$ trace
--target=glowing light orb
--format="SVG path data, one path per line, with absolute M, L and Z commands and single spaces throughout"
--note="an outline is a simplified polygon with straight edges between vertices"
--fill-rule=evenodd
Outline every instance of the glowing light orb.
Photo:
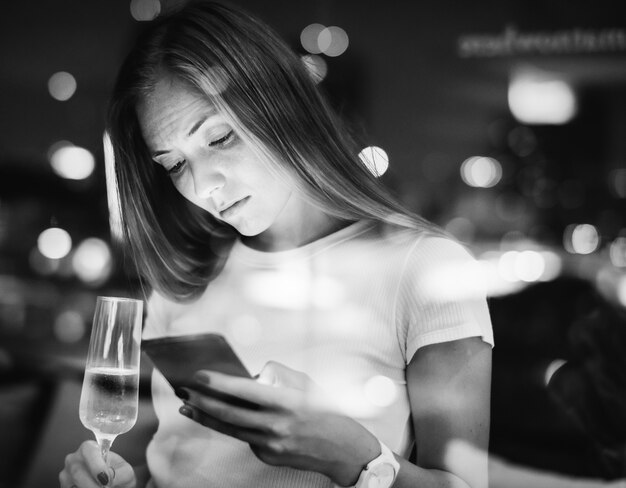
M 50 163 L 55 173 L 64 178 L 74 180 L 81 180 L 90 176 L 93 172 L 95 168 L 95 159 L 92 153 L 86 149 L 72 145 L 66 141 L 61 141 L 50 148 Z
M 368 402 L 377 407 L 385 407 L 390 405 L 395 401 L 397 394 L 397 388 L 394 382 L 389 377 L 378 375 L 369 379 L 364 386 L 364 394 Z
M 63 229 L 54 227 L 45 230 L 38 236 L 37 244 L 39 251 L 42 255 L 50 259 L 60 259 L 66 256 L 70 251 L 72 247 L 72 241 L 68 232 Z
M 150 21 L 157 17 L 161 10 L 161 5 L 159 0 L 131 0 L 130 7 L 130 12 L 133 18 L 138 21 Z
M 560 275 L 563 268 L 563 262 L 560 256 L 554 252 L 545 250 L 540 252 L 543 260 L 544 265 L 544 269 L 540 277 L 539 276 L 539 281 L 545 282 L 554 280 Z
M 542 73 L 522 72 L 513 76 L 509 84 L 508 93 L 508 100 L 510 111 L 518 121 L 528 124 L 563 124 L 569 122 L 575 115 L 577 108 L 576 96 L 571 86 L 563 80 L 557 79 L 553 75 Z
M 502 176 L 502 168 L 500 163 L 494 158 L 478 156 L 467 158 L 462 164 L 460 170 L 461 177 L 466 184 L 473 187 L 489 188 L 495 186 L 500 180 Z
M 323 29 L 319 34 L 317 40 L 318 47 L 321 52 L 330 57 L 336 57 L 342 54 L 347 50 L 349 43 L 349 39 L 347 34 L 344 29 L 336 26 L 331 26 Z
M 562 268 L 562 261 L 558 255 L 550 251 L 545 251 L 525 250 L 521 251 L 515 250 L 510 250 L 502 254 L 498 260 L 498 271 L 501 279 L 513 283 L 518 281 L 529 283 L 540 281 L 549 281 L 554 279 L 559 275 Z
M 571 224 L 565 228 L 563 240 L 564 248 L 569 252 L 573 254 L 590 254 L 598 249 L 600 242 L 600 238 L 599 233 L 595 226 L 588 224 Z
M 73 96 L 77 88 L 77 83 L 73 75 L 67 72 L 61 71 L 53 74 L 48 81 L 48 89 L 51 96 L 58 101 L 67 101 Z
M 55 319 L 53 327 L 54 334 L 59 341 L 66 343 L 74 343 L 80 341 L 83 337 L 86 330 L 84 320 L 80 313 L 74 310 L 67 310 L 60 313 Z
M 518 252 L 515 262 L 515 271 L 517 276 L 521 281 L 528 282 L 534 282 L 539 280 L 542 276 L 546 267 L 543 255 L 537 251 L 529 250 Z
M 609 186 L 613 193 L 619 198 L 626 198 L 626 169 L 620 168 L 611 171 L 608 176 L 608 180 Z
M 322 52 L 319 46 L 318 39 L 322 31 L 326 28 L 324 25 L 318 23 L 314 23 L 305 27 L 302 31 L 300 37 L 300 41 L 303 48 L 308 52 L 312 54 L 319 54 Z
M 301 59 L 310 76 L 316 84 L 321 82 L 326 77 L 328 70 L 328 66 L 325 60 L 321 57 L 313 54 L 303 55 Z
M 617 267 L 626 267 L 626 237 L 621 236 L 615 239 L 611 244 L 609 248 L 609 254 L 610 260 L 613 265 Z
M 379 177 L 383 175 L 387 170 L 389 166 L 389 158 L 386 152 L 382 148 L 375 146 L 368 146 L 360 151 L 359 156 L 360 159 L 374 176 Z
M 500 275 L 502 279 L 509 282 L 513 282 L 518 281 L 518 277 L 516 273 L 516 262 L 518 251 L 507 251 L 501 255 L 498 261 L 498 270 Z
M 87 238 L 78 246 L 72 257 L 72 264 L 74 271 L 80 280 L 88 284 L 99 284 L 105 281 L 109 277 L 112 266 L 112 255 L 107 243 L 100 239 L 96 238 Z

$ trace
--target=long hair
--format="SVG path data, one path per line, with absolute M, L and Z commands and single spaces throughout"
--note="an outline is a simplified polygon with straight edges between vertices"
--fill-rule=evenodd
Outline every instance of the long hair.
M 247 141 L 267 161 L 277 159 L 295 178 L 301 194 L 330 215 L 345 220 L 371 219 L 439 233 L 434 225 L 405 209 L 380 183 L 359 159 L 358 147 L 315 84 L 298 56 L 266 25 L 244 12 L 218 3 L 192 0 L 179 10 L 152 23 L 142 34 L 121 68 L 110 103 L 107 125 L 114 151 L 124 238 L 139 272 L 155 289 L 178 300 L 190 299 L 200 293 L 219 269 L 219 264 L 236 236 L 235 232 L 183 198 L 176 190 L 163 169 L 151 161 L 138 123 L 137 106 L 148 97 L 161 77 L 170 76 L 184 82 L 204 96 L 232 121 Z

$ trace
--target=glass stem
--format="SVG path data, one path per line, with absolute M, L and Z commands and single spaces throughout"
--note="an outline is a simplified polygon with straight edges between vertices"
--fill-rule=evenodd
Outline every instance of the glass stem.
M 106 464 L 108 458 L 108 454 L 114 439 L 115 439 L 115 436 L 96 436 L 97 442 L 101 449 L 102 456 Z

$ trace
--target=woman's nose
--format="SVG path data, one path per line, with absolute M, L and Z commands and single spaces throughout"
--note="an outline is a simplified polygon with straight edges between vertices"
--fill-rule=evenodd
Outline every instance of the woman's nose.
M 194 190 L 197 197 L 201 199 L 206 199 L 212 196 L 213 192 L 223 187 L 226 182 L 224 175 L 208 168 L 198 168 L 194 171 L 192 171 Z

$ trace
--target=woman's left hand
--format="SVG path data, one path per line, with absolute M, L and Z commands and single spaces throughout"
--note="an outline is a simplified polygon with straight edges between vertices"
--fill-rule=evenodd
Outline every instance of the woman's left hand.
M 320 401 L 320 388 L 305 374 L 291 369 L 279 363 L 270 362 L 263 369 L 256 380 L 232 376 L 210 371 L 200 371 L 194 376 L 199 389 L 184 388 L 176 392 L 184 401 L 181 413 L 210 428 L 248 443 L 256 456 L 265 463 L 319 472 L 329 477 L 338 485 L 347 486 L 355 484 L 360 472 L 366 464 L 381 453 L 377 439 L 359 423 L 326 407 L 324 401 Z M 236 405 L 221 398 L 220 393 L 250 402 L 250 405 Z

